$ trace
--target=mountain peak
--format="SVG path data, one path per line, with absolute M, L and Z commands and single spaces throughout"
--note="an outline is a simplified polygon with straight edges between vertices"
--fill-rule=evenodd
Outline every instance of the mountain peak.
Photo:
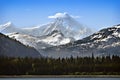
M 0 25 L 0 31 L 4 31 L 3 30 L 12 26 L 12 22 L 8 21 L 10 22 L 8 22 L 4 24 Z
M 54 19 L 54 22 L 44 30 L 44 35 L 46 33 L 50 33 L 54 30 L 59 30 L 63 33 L 65 37 L 72 37 L 77 40 L 82 38 L 90 34 L 91 32 L 92 34 L 92 30 L 82 24 L 78 22 L 75 18 L 76 18 L 80 17 L 78 16 L 69 15 L 69 14 L 65 12 L 63 13 L 56 13 L 56 14 L 52 16 L 48 16 L 48 18 L 50 18 Z
M 5 24 L 7 25 L 11 25 L 13 23 L 10 21 Z
M 1 26 L 5 26 L 6 27 L 12 25 L 12 21 L 11 23 L 10 21 L 2 25 L 0 25 Z

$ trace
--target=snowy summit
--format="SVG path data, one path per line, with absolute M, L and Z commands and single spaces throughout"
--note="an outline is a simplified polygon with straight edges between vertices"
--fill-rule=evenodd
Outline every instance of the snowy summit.
M 62 32 L 65 36 L 66 37 L 71 37 L 77 40 L 78 39 L 85 37 L 91 33 L 91 29 L 90 29 L 82 24 L 81 24 L 77 21 L 74 19 L 80 17 L 78 16 L 74 16 L 70 15 L 67 13 L 57 13 L 53 16 L 48 16 L 48 18 L 54 18 L 54 19 L 53 21 L 43 25 L 39 26 L 35 27 L 37 26 L 30 28 L 32 27 L 28 28 L 30 27 L 26 28 L 18 28 L 12 24 L 7 25 L 8 23 L 5 24 L 0 26 L 0 31 L 10 33 L 14 32 L 18 32 L 24 34 L 26 34 L 34 36 L 41 36 L 50 34 L 52 31 L 57 30 Z M 8 27 L 10 28 L 6 28 L 6 26 Z M 13 27 L 10 27 L 11 26 Z

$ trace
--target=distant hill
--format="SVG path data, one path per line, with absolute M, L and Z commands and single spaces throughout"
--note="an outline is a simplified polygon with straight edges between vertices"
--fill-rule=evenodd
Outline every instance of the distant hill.
M 26 46 L 17 41 L 6 36 L 0 33 L 0 56 L 16 57 L 41 57 L 40 53 L 33 48 L 28 46 Z

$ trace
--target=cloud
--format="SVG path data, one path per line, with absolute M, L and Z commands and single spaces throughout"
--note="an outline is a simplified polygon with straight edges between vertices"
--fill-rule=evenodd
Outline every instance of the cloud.
M 48 16 L 48 18 L 54 18 L 52 19 L 59 18 L 65 18 L 69 16 L 73 18 L 80 18 L 80 16 L 75 16 L 67 14 L 69 13 L 63 12 L 65 13 L 56 13 L 56 14 L 52 16 Z
M 52 16 L 48 16 L 48 18 L 65 18 L 67 15 L 67 13 L 56 13 L 56 14 Z
M 72 18 L 81 18 L 81 16 L 75 16 L 71 15 Z

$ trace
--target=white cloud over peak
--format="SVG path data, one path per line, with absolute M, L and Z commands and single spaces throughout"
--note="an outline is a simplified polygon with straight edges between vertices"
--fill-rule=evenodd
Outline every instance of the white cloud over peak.
M 48 16 L 48 18 L 54 18 L 52 19 L 59 18 L 65 18 L 69 16 L 73 18 L 80 18 L 80 16 L 76 16 L 70 15 L 66 12 L 62 13 L 56 13 L 56 14 L 52 16 Z

